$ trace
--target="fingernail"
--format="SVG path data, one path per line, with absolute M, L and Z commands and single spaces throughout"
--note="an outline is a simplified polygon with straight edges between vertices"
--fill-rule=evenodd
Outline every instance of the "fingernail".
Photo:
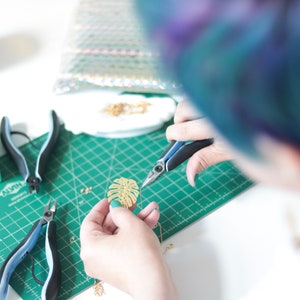
M 115 200 L 113 200 L 110 202 L 110 206 L 114 208 L 118 207 L 122 207 L 122 205 L 119 201 Z
M 158 211 L 159 213 L 159 209 L 157 208 L 153 208 L 151 212 L 151 213 L 155 211 Z

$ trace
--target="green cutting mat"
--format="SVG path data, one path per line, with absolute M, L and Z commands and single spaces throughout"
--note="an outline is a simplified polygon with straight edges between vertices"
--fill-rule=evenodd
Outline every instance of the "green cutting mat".
M 124 177 L 133 179 L 141 184 L 149 171 L 156 162 L 167 144 L 163 130 L 139 137 L 123 139 L 109 139 L 97 138 L 85 135 L 74 135 L 63 129 L 59 142 L 49 162 L 47 173 L 40 194 L 28 194 L 28 188 L 19 176 L 15 166 L 7 156 L 0 158 L 0 166 L 2 178 L 0 194 L 0 264 L 28 232 L 36 219 L 40 218 L 45 205 L 50 199 L 59 201 L 55 218 L 57 225 L 57 243 L 60 254 L 62 269 L 62 285 L 58 299 L 67 299 L 75 295 L 93 284 L 93 279 L 89 278 L 84 272 L 79 253 L 79 231 L 81 222 L 89 210 L 101 199 L 105 197 L 108 187 L 115 178 Z M 159 180 L 143 189 L 142 206 L 154 200 L 159 202 L 161 213 L 160 221 L 164 240 L 228 201 L 251 185 L 250 181 L 243 177 L 231 163 L 227 162 L 215 166 L 202 173 L 197 180 L 197 188 L 190 187 L 187 182 L 185 174 L 185 164 L 173 171 L 163 175 Z M 12 277 L 11 284 L 21 297 L 26 300 L 39 299 L 41 288 L 32 278 L 30 257 L 28 255 L 17 268 Z M 35 260 L 35 274 L 40 279 L 45 279 L 47 272 L 47 268 L 44 250 L 44 236 L 42 235 L 32 253 Z M 34 169 L 37 152 L 29 143 L 20 148 Z M 86 187 L 92 187 L 92 193 L 84 194 L 79 191 Z M 44 142 L 45 136 L 41 136 L 34 142 L 40 146 Z M 158 229 L 155 234 L 160 235 Z

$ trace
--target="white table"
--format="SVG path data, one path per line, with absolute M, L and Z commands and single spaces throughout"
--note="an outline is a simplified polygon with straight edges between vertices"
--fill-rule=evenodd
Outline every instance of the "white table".
M 299 197 L 281 190 L 262 185 L 257 185 L 242 194 L 232 201 L 203 220 L 192 225 L 163 243 L 163 249 L 169 243 L 174 243 L 174 248 L 168 251 L 165 256 L 170 265 L 182 299 L 229 300 L 241 299 L 269 299 L 270 294 L 263 294 L 269 291 L 274 299 L 300 299 L 299 292 L 294 286 L 288 287 L 293 281 L 298 261 L 291 239 L 292 234 L 286 218 L 286 212 L 291 206 L 297 218 L 300 211 Z M 18 0 L 2 1 L 0 7 L 0 85 L 1 115 L 9 115 L 12 125 L 18 124 L 32 137 L 36 137 L 48 131 L 49 123 L 44 121 L 56 96 L 51 92 L 58 72 L 63 44 L 76 2 L 69 0 L 30 0 L 24 1 Z M 130 297 L 105 283 L 105 294 L 101 299 L 130 299 Z M 75 299 L 99 299 L 93 295 L 93 291 L 90 289 L 75 297 Z M 9 300 L 20 298 L 10 289 Z M 285 297 L 281 297 L 280 291 L 285 291 Z M 0 147 L 0 154 L 5 151 Z M 20 45 L 25 47 L 21 52 Z M 255 292 L 260 292 L 260 298 Z

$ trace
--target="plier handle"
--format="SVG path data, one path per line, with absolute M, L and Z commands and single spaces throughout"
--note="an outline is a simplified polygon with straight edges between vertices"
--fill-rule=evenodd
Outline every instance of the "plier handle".
M 58 117 L 54 110 L 50 110 L 50 129 L 47 138 L 39 152 L 36 164 L 35 175 L 31 175 L 25 158 L 21 152 L 14 144 L 11 137 L 12 133 L 9 120 L 6 116 L 2 118 L 1 123 L 1 140 L 6 151 L 10 155 L 17 166 L 21 176 L 29 185 L 29 190 L 31 194 L 34 189 L 38 193 L 40 189 L 40 182 L 42 182 L 45 172 L 47 163 L 50 155 L 55 145 L 59 135 L 60 130 L 60 126 Z
M 172 141 L 163 153 L 153 168 L 148 174 L 142 185 L 142 188 L 149 184 L 153 182 L 164 173 L 170 171 L 174 169 L 181 164 L 195 153 L 200 150 L 213 144 L 214 140 L 212 137 L 208 139 L 199 140 L 188 143 L 180 141 Z
M 2 265 L 0 272 L 0 299 L 5 300 L 7 295 L 8 287 L 10 279 L 15 269 L 22 261 L 29 252 L 33 249 L 37 242 L 42 229 L 43 225 L 47 224 L 46 232 L 45 245 L 46 258 L 48 263 L 49 271 L 47 278 L 43 286 L 41 296 L 41 300 L 51 300 L 56 298 L 59 290 L 61 279 L 61 270 L 59 257 L 56 245 L 56 222 L 53 220 L 56 209 L 56 201 L 50 209 L 50 200 L 45 207 L 43 216 L 34 223 L 31 229 L 25 237 L 20 243 L 8 256 Z

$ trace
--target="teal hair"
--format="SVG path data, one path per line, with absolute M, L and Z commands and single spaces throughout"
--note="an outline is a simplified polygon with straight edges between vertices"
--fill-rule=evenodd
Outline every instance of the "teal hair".
M 300 149 L 300 29 L 298 22 L 300 11 L 300 1 L 276 0 L 263 1 L 247 0 L 242 1 L 230 0 L 170 0 L 158 1 L 138 0 L 137 4 L 150 36 L 157 44 L 161 52 L 162 61 L 169 72 L 179 82 L 190 99 L 214 124 L 219 131 L 237 148 L 250 155 L 257 155 L 255 141 L 258 136 L 265 135 Z

